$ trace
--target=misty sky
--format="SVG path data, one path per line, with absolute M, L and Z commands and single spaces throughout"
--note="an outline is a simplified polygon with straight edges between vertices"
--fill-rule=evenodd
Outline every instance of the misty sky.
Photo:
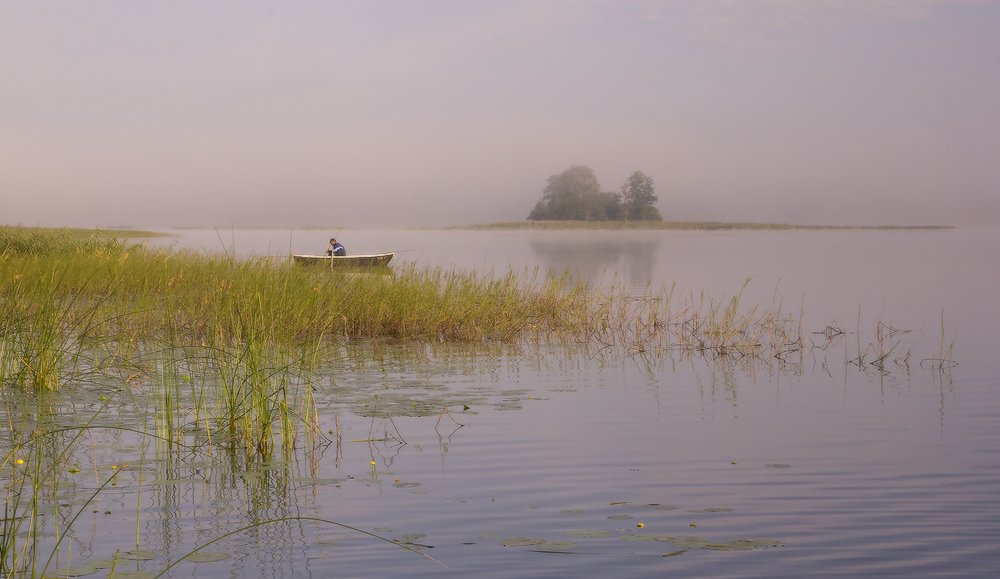
M 528 0 L 524 1 L 0 0 L 0 223 L 30 225 L 356 227 L 456 224 L 524 220 L 551 176 L 577 163 L 591 166 L 606 191 L 617 190 L 632 170 L 641 170 L 655 179 L 660 208 L 666 219 L 775 221 L 807 223 L 1000 223 L 1000 0 Z

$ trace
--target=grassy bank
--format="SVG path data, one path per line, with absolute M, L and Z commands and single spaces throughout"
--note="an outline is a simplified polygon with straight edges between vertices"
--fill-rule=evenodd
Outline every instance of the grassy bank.
M 841 230 L 940 230 L 954 228 L 947 225 L 910 225 L 906 226 L 886 225 L 873 226 L 853 225 L 817 225 L 743 222 L 693 221 L 567 221 L 536 221 L 506 222 L 455 227 L 446 229 L 479 230 L 516 230 L 520 229 L 539 230 L 586 229 L 597 230 L 656 230 L 679 231 L 718 231 L 739 230 L 782 231 L 789 230 L 800 231 Z

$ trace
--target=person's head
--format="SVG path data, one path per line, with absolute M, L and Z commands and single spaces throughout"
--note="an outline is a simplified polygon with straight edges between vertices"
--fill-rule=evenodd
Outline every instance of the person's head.
M 331 237 L 329 241 L 330 244 L 336 243 L 336 239 L 332 237 Z

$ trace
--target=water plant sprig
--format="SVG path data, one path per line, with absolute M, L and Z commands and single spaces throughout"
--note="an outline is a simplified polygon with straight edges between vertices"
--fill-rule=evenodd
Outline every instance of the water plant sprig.
M 230 537 L 262 526 L 271 525 L 287 522 L 314 522 L 346 529 L 378 540 L 417 554 L 426 559 L 433 562 L 443 568 L 448 569 L 445 564 L 421 551 L 405 544 L 363 529 L 354 526 L 323 518 L 302 516 L 289 516 L 257 521 L 223 534 L 199 545 L 170 563 L 157 574 L 154 579 L 164 576 L 168 571 L 194 554 L 212 545 Z

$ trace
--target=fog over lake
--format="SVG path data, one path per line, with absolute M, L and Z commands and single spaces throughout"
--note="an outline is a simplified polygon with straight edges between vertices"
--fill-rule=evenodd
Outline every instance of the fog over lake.
M 83 256 L 54 249 L 62 235 L 7 230 L 29 249 L 0 250 L 0 408 L 0 483 L 6 500 L 0 531 L 0 567 L 50 576 L 183 577 L 986 576 L 1000 568 L 1000 365 L 1000 267 L 1000 0 L 589 0 L 377 1 L 173 0 L 169 2 L 0 0 L 0 225 L 149 229 L 166 235 L 127 241 L 167 254 L 143 254 L 102 238 Z M 404 327 L 415 307 L 432 314 L 443 286 L 510 276 L 539 288 L 552 278 L 589 290 L 586 315 L 618 296 L 621 328 L 597 327 L 567 338 L 528 319 L 515 340 L 454 340 L 447 331 L 475 327 L 481 299 L 453 300 L 446 329 L 403 340 L 348 330 L 391 311 Z M 525 221 L 552 179 L 575 167 L 593 182 L 579 203 L 615 199 L 638 170 L 655 184 L 655 210 L 667 220 L 814 225 L 948 225 L 935 230 L 470 230 L 444 227 Z M 299 271 L 292 254 L 322 254 L 333 235 L 354 255 L 394 252 L 388 269 Z M 303 312 L 286 341 L 255 331 Z M 427 295 L 395 283 L 415 271 L 428 272 Z M 84 312 L 90 301 L 115 313 L 95 326 Z M 237 440 L 237 424 L 261 439 Z
M 265 0 L 176 1 L 140 4 L 119 0 L 0 2 L 0 223 L 33 225 L 132 226 L 379 227 L 481 223 L 525 219 L 550 177 L 575 164 L 591 166 L 605 191 L 616 191 L 635 169 L 655 179 L 661 212 L 669 219 L 861 224 L 996 223 L 1000 218 L 1000 166 L 994 160 L 1000 145 L 1000 4 L 994 0 L 871 0 L 854 2 L 773 0 L 556 1 L 302 2 L 283 7 Z

